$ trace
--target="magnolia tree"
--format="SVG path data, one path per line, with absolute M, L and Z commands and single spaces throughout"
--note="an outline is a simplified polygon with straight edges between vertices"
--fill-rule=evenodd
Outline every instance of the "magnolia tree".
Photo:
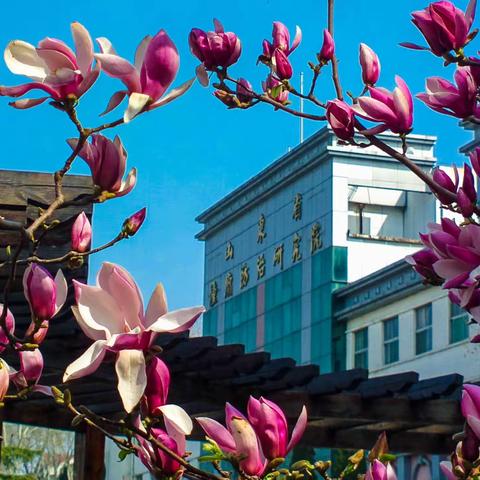
M 135 167 L 125 177 L 127 153 L 119 137 L 110 140 L 104 133 L 170 102 L 187 92 L 196 78 L 170 90 L 179 68 L 179 56 L 175 45 L 164 30 L 141 40 L 132 63 L 117 54 L 108 38 L 97 38 L 98 53 L 87 30 L 77 22 L 71 25 L 75 51 L 62 41 L 46 37 L 36 47 L 20 40 L 12 41 L 5 50 L 5 61 L 11 72 L 29 77 L 29 82 L 15 87 L 0 86 L 0 95 L 14 98 L 10 105 L 18 110 L 32 108 L 46 102 L 65 113 L 78 135 L 68 140 L 72 152 L 53 176 L 55 198 L 29 226 L 0 216 L 0 227 L 18 231 L 18 243 L 1 266 L 11 272 L 4 287 L 0 321 L 0 353 L 8 349 L 18 353 L 20 368 L 17 372 L 0 359 L 0 397 L 3 402 L 40 392 L 71 411 L 73 424 L 84 422 L 118 444 L 120 458 L 136 454 L 155 478 L 230 479 L 233 473 L 248 480 L 281 478 L 299 480 L 316 474 L 328 480 L 331 462 L 303 460 L 287 465 L 284 458 L 301 439 L 307 424 L 307 410 L 303 408 L 291 433 L 283 410 L 269 399 L 250 397 L 246 414 L 227 403 L 225 411 L 225 426 L 210 418 L 195 418 L 206 434 L 205 455 L 199 459 L 214 466 L 205 471 L 191 464 L 185 442 L 193 427 L 192 419 L 181 407 L 167 403 L 171 377 L 168 366 L 158 357 L 157 337 L 165 332 L 176 333 L 187 331 L 205 310 L 200 306 L 169 311 L 161 283 L 155 288 L 145 309 L 142 295 L 132 276 L 119 265 L 103 263 L 94 286 L 74 281 L 75 303 L 71 311 L 83 332 L 93 344 L 66 369 L 61 387 L 41 384 L 43 361 L 41 349 L 52 321 L 66 300 L 68 285 L 61 270 L 53 277 L 44 265 L 63 262 L 66 268 L 75 268 L 87 257 L 137 233 L 145 218 L 145 208 L 127 218 L 116 237 L 101 247 L 91 248 L 92 228 L 84 212 L 78 216 L 71 231 L 71 251 L 59 258 L 20 257 L 23 248 L 36 252 L 44 229 L 55 228 L 54 213 L 65 206 L 105 202 L 128 194 L 138 181 Z M 192 53 L 200 60 L 195 76 L 205 88 L 212 82 L 215 96 L 229 108 L 249 109 L 262 102 L 276 109 L 314 121 L 327 122 L 342 142 L 363 147 L 375 146 L 410 169 L 426 183 L 445 209 L 459 215 L 457 221 L 444 218 L 440 224 L 429 225 L 429 232 L 420 236 L 425 248 L 407 259 L 426 282 L 447 288 L 451 300 L 470 313 L 474 321 L 480 323 L 480 207 L 477 203 L 476 177 L 480 176 L 480 149 L 473 151 L 460 179 L 457 169 L 453 178 L 437 167 L 430 174 L 421 169 L 407 156 L 408 136 L 413 127 L 413 97 L 405 81 L 397 75 L 393 91 L 379 86 L 380 60 L 370 47 L 360 43 L 359 58 L 361 76 L 360 95 L 344 94 L 339 74 L 333 34 L 334 0 L 328 0 L 328 27 L 323 31 L 315 61 L 309 62 L 311 83 L 307 94 L 299 92 L 291 82 L 293 71 L 289 58 L 301 41 L 301 30 L 297 27 L 293 41 L 285 24 L 274 21 L 272 38 L 259 45 L 259 62 L 267 68 L 266 78 L 257 91 L 246 78 L 234 76 L 230 71 L 242 53 L 240 39 L 214 20 L 214 32 L 193 28 L 188 39 Z M 437 112 L 479 125 L 480 58 L 466 55 L 465 49 L 477 33 L 472 29 L 477 1 L 471 0 L 465 13 L 449 1 L 436 2 L 412 14 L 412 20 L 428 45 L 402 44 L 406 48 L 429 51 L 447 65 L 455 66 L 454 84 L 438 76 L 426 79 L 426 91 L 416 97 Z M 466 424 L 450 461 L 441 465 L 448 479 L 480 478 L 480 386 L 465 385 L 461 405 Z M 122 419 L 102 418 L 75 401 L 65 384 L 94 373 L 104 361 L 114 360 L 119 392 L 125 413 Z M 119 119 L 93 127 L 85 127 L 77 114 L 80 99 L 93 85 L 102 72 L 121 81 L 122 89 L 112 94 L 102 115 L 112 112 L 126 100 L 128 105 Z M 89 165 L 94 186 L 92 194 L 79 200 L 66 197 L 62 188 L 64 178 L 78 157 Z M 25 332 L 19 332 L 9 306 L 17 265 L 24 265 L 23 287 L 33 320 Z M 383 433 L 368 455 L 367 480 L 391 480 L 396 477 Z M 325 99 L 317 97 L 316 88 L 321 72 L 330 71 L 337 98 Z M 340 478 L 356 474 L 365 454 L 361 450 L 350 457 Z M 399 152 L 386 144 L 376 135 L 387 129 L 400 137 L 403 147 Z M 293 95 L 311 103 L 319 113 L 299 112 L 288 102 Z M 27 98 L 23 96 L 38 89 L 44 96 Z

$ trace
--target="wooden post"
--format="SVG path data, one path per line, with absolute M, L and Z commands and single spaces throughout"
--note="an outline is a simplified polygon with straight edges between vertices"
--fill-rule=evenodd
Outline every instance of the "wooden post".
M 75 438 L 74 476 L 74 480 L 105 480 L 105 466 L 104 462 L 105 452 L 105 436 L 97 430 L 87 426 L 85 433 L 76 433 Z

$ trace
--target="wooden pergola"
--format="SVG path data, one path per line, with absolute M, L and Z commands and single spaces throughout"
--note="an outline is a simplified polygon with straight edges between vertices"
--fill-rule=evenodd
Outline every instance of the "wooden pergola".
M 267 352 L 245 353 L 243 345 L 219 345 L 214 337 L 190 338 L 186 335 L 163 335 L 157 342 L 164 349 L 161 355 L 170 367 L 172 374 L 170 401 L 180 405 L 194 416 L 207 416 L 223 421 L 226 400 L 245 410 L 249 395 L 268 397 L 278 403 L 285 411 L 291 424 L 295 421 L 303 405 L 308 406 L 309 422 L 303 441 L 308 446 L 353 449 L 372 446 L 380 431 L 387 431 L 392 451 L 405 452 L 447 454 L 454 448 L 452 435 L 462 429 L 463 421 L 459 408 L 459 402 L 463 377 L 455 374 L 420 381 L 416 372 L 369 378 L 366 369 L 321 374 L 317 365 L 298 365 L 290 358 L 272 359 Z M 94 431 L 85 429 L 83 423 L 72 428 L 70 413 L 47 397 L 37 395 L 29 399 L 8 402 L 3 411 L 3 420 L 76 431 L 76 474 L 78 479 L 94 480 L 103 478 L 104 438 Z M 0 171 L 0 216 L 28 222 L 33 220 L 52 195 L 50 175 Z M 47 339 L 42 347 L 46 365 L 41 383 L 60 385 L 65 367 L 85 350 L 90 343 L 80 330 L 66 305 L 60 314 L 52 321 Z M 107 362 L 95 374 L 68 385 L 75 404 L 82 404 L 98 414 L 115 417 L 123 410 L 117 393 L 113 361 Z M 69 231 L 75 218 L 82 209 L 91 216 L 92 206 L 71 206 L 60 211 L 58 227 L 45 235 L 44 245 L 39 252 L 42 256 L 54 258 L 69 250 Z M 30 324 L 30 314 L 22 293 L 21 270 L 17 277 L 11 307 L 20 330 Z M 73 198 L 88 194 L 91 187 L 87 177 L 68 176 L 65 185 L 66 196 Z M 0 231 L 0 251 L 3 256 L 7 245 L 15 245 L 16 233 L 9 231 Z M 87 268 L 87 262 L 79 269 L 65 272 L 69 282 L 73 277 L 86 282 Z M 202 439 L 202 432 L 196 427 L 192 439 Z M 15 365 L 15 357 L 6 357 L 7 361 Z M 5 273 L 2 269 L 0 281 L 5 282 Z M 72 303 L 72 292 L 70 287 L 68 304 Z

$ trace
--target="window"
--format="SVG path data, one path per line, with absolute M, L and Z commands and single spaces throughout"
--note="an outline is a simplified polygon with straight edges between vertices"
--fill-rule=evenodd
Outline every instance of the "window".
M 368 369 L 368 327 L 355 331 L 354 336 L 354 364 L 355 368 L 361 368 Z
M 394 317 L 383 322 L 384 344 L 384 363 L 387 364 L 393 363 L 399 360 L 399 340 L 398 335 L 399 331 L 398 322 L 398 317 Z
M 469 334 L 468 329 L 469 331 L 468 325 L 469 317 L 468 313 L 456 304 L 450 303 L 450 343 L 455 343 L 463 340 L 467 338 Z
M 430 303 L 419 308 L 415 309 L 416 328 L 416 354 L 418 355 L 432 350 L 432 307 Z

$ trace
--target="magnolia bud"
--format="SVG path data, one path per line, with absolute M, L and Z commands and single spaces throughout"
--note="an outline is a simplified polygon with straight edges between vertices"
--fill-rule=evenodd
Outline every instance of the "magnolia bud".
M 83 212 L 79 214 L 72 227 L 71 236 L 71 240 L 72 250 L 79 252 L 86 252 L 90 247 L 92 236 L 92 228 L 90 223 L 85 213 Z
M 322 47 L 320 52 L 317 54 L 317 58 L 320 64 L 326 64 L 333 59 L 334 56 L 335 46 L 333 38 L 330 33 L 326 28 L 324 31 L 324 38 Z
M 359 58 L 362 71 L 362 79 L 365 85 L 374 85 L 378 81 L 380 73 L 380 64 L 378 56 L 376 54 L 370 47 L 363 43 L 360 43 L 360 53 Z
M 135 235 L 142 225 L 145 219 L 146 215 L 146 206 L 140 210 L 126 219 L 123 224 L 122 228 L 122 232 L 127 236 L 131 236 Z

